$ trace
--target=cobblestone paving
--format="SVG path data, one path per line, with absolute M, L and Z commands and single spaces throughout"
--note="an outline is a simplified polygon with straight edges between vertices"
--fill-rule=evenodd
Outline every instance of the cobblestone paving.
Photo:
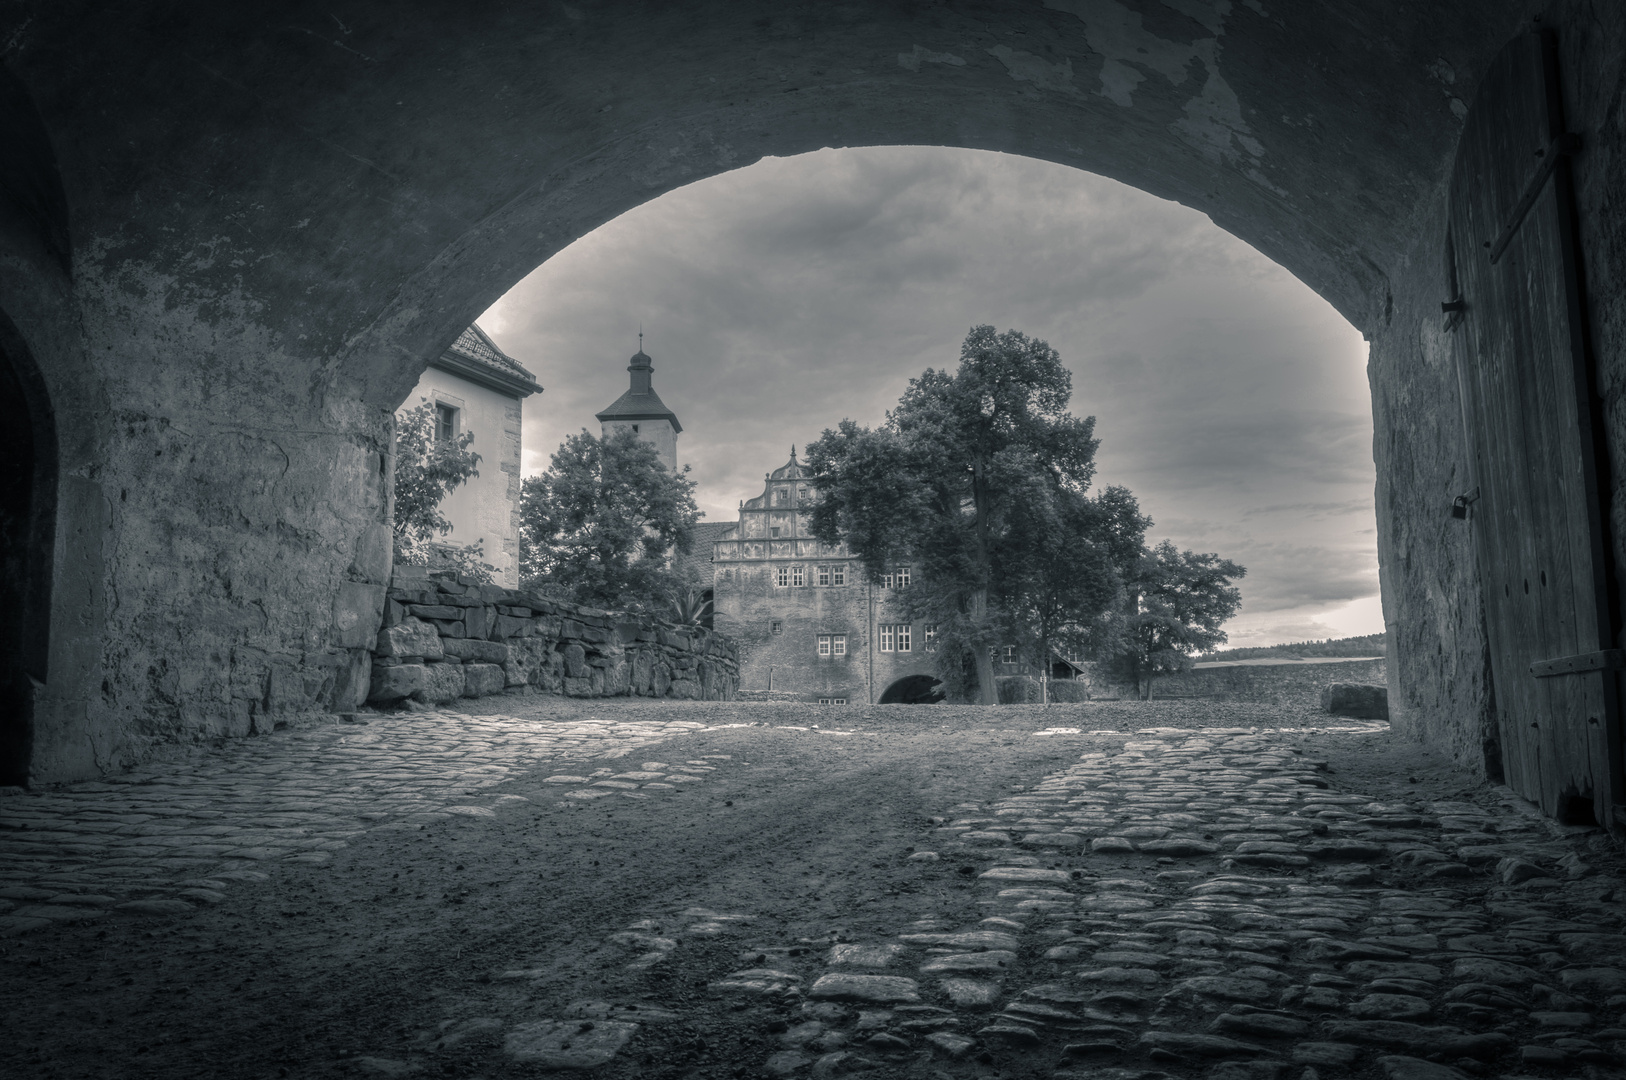
M 634 974 L 680 963 L 695 943 L 728 944 L 740 966 L 709 984 L 707 1001 L 581 1000 L 544 1018 L 465 1017 L 441 1024 L 426 1052 L 495 1038 L 510 1066 L 576 1069 L 629 1065 L 630 1044 L 648 1061 L 700 1009 L 759 1017 L 774 1047 L 756 1067 L 760 1075 L 820 1079 L 869 1070 L 908 1076 L 1034 1075 L 1129 1080 L 1201 1075 L 1211 1080 L 1306 1080 L 1376 1072 L 1394 1080 L 1452 1080 L 1472 1075 L 1614 1078 L 1626 1054 L 1626 932 L 1618 845 L 1600 832 L 1549 824 L 1520 802 L 1372 801 L 1290 748 L 1293 730 L 1155 729 L 1128 736 L 1120 751 L 1092 752 L 1015 795 L 941 808 L 907 858 L 947 870 L 915 920 L 881 936 L 845 932 L 775 941 L 754 928 L 767 912 L 698 907 L 650 911 L 609 938 L 609 965 Z M 411 828 L 458 814 L 478 822 L 517 797 L 489 790 L 529 770 L 543 771 L 561 803 L 669 797 L 729 762 L 726 754 L 571 772 L 570 761 L 627 756 L 706 725 L 694 721 L 535 720 L 442 713 L 236 744 L 210 761 L 0 801 L 0 933 L 44 932 L 54 922 L 180 914 L 223 902 L 286 862 L 322 865 L 361 832 Z M 362 1074 L 410 1075 L 424 1062 L 363 1054 L 349 1063 Z M 523 986 L 548 972 L 519 965 L 490 972 L 489 983 Z
M 279 861 L 324 865 L 365 830 L 407 828 L 456 815 L 488 818 L 510 795 L 491 795 L 488 790 L 544 761 L 615 757 L 705 725 L 694 721 L 536 720 L 429 712 L 369 725 L 346 724 L 234 742 L 199 765 L 158 767 L 94 783 L 0 799 L 0 937 L 101 918 L 175 915 L 227 901 L 231 890 L 262 882 Z M 618 778 L 611 769 L 568 779 L 578 799 L 668 789 L 702 779 L 711 762 L 655 770 L 645 767 Z
M 1092 753 L 1018 797 L 952 807 L 911 859 L 958 861 L 977 884 L 976 917 L 955 916 L 964 903 L 944 895 L 944 918 L 922 918 L 889 938 L 749 943 L 752 913 L 692 909 L 639 921 L 611 939 L 631 951 L 635 970 L 668 961 L 692 937 L 740 936 L 746 965 L 710 987 L 723 998 L 773 999 L 789 1012 L 770 1026 L 782 1047 L 761 1064 L 765 1075 L 827 1077 L 888 1066 L 912 1074 L 957 1063 L 1116 1080 L 1198 1072 L 1214 1080 L 1311 1080 L 1375 1067 L 1392 1080 L 1439 1080 L 1495 1072 L 1614 1076 L 1626 1050 L 1626 943 L 1619 881 L 1588 864 L 1586 853 L 1618 866 L 1612 844 L 1600 832 L 1557 828 L 1511 800 L 1500 812 L 1457 802 L 1384 803 L 1335 789 L 1314 763 L 1285 748 L 1283 734 L 1240 731 L 1143 733 L 1114 754 Z M 671 1024 L 678 1014 L 633 1003 L 582 1001 L 566 1017 L 518 1025 L 505 1038 L 510 1057 L 558 1068 L 605 1063 L 644 1025 Z M 1094 869 L 1063 869 L 1061 860 L 1084 852 Z

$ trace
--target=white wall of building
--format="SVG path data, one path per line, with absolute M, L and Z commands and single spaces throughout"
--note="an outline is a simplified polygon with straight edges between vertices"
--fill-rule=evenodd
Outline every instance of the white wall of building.
M 654 446 L 662 462 L 670 472 L 677 473 L 677 462 L 676 445 L 677 433 L 668 421 L 659 419 L 643 419 L 639 420 L 614 420 L 601 422 L 601 438 L 607 438 L 614 432 L 625 429 L 635 429 L 639 439 Z
M 483 541 L 484 561 L 495 567 L 494 582 L 505 587 L 518 588 L 518 511 L 520 492 L 521 400 L 434 367 L 428 367 L 401 409 L 416 407 L 425 399 L 450 405 L 458 410 L 458 435 L 470 430 L 475 435 L 469 449 L 481 455 L 477 476 L 452 491 L 440 505 L 440 511 L 453 523 L 453 530 L 439 540 L 465 547 Z

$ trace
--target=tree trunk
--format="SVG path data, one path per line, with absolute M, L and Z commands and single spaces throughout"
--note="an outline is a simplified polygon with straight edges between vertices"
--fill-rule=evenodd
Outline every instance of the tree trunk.
M 1152 691 L 1155 675 L 1149 673 L 1142 679 L 1141 700 L 1149 702 L 1152 698 Z
M 978 684 L 978 703 L 984 705 L 998 705 L 997 683 L 995 681 L 993 660 L 988 648 L 983 645 L 975 645 L 974 652 Z M 970 605 L 972 618 L 977 625 L 985 625 L 987 610 L 987 589 L 978 589 L 972 593 Z
M 973 472 L 972 489 L 978 564 L 982 577 L 980 587 L 973 592 L 971 599 L 972 616 L 979 627 L 987 624 L 988 588 L 992 578 L 988 518 L 990 493 L 986 488 L 985 464 L 980 453 L 973 457 Z M 993 660 L 987 648 L 979 646 L 976 655 L 980 705 L 998 705 L 998 692 L 993 670 Z

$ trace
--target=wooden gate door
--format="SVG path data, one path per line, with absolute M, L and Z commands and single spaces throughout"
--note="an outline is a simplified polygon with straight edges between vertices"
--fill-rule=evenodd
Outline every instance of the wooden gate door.
M 1617 673 L 1623 654 L 1614 648 L 1606 526 L 1599 495 L 1599 416 L 1593 394 L 1568 160 L 1580 143 L 1564 129 L 1553 37 L 1540 32 L 1516 39 L 1497 56 L 1478 91 L 1459 145 L 1451 184 L 1448 258 L 1458 295 L 1444 305 L 1453 339 L 1477 494 L 1457 499 L 1456 514 L 1471 517 L 1486 618 L 1506 783 L 1560 821 L 1613 825 L 1614 804 L 1621 798 Z

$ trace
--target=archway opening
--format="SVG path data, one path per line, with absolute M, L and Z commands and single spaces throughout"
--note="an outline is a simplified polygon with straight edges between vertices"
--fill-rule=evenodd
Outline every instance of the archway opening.
M 895 681 L 884 691 L 879 700 L 878 704 L 935 704 L 944 701 L 946 696 L 940 681 L 929 675 L 910 675 Z
M 53 424 L 41 389 L 21 366 L 24 351 L 7 323 L 0 317 L 0 399 L 12 405 L 6 424 L 0 424 L 0 460 L 7 464 L 0 472 L 0 608 L 9 614 L 0 624 L 0 785 L 27 785 L 33 748 L 35 685 L 45 683 L 48 639 L 52 526 L 56 474 Z

